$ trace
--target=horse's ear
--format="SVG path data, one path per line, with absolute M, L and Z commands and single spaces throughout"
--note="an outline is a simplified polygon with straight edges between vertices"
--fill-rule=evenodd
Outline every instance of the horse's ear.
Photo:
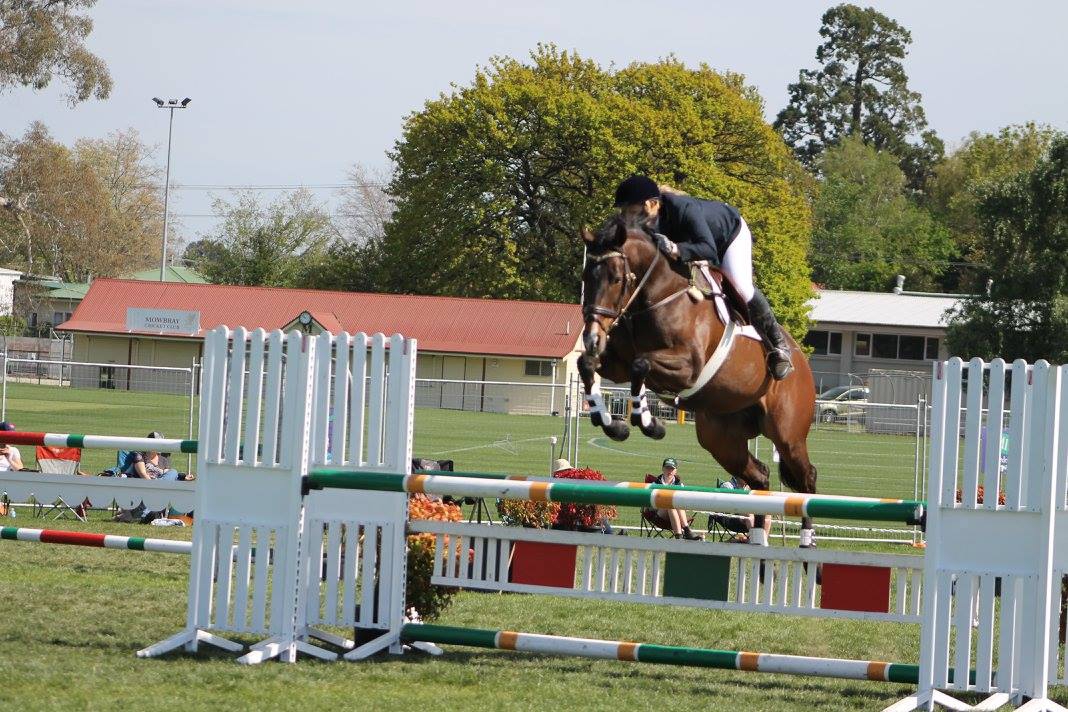
M 614 237 L 614 244 L 617 246 L 621 246 L 626 242 L 627 234 L 627 227 L 623 222 L 619 222 L 616 226 L 616 229 Z
M 592 231 L 588 227 L 584 226 L 580 229 L 580 234 L 583 240 L 588 244 L 593 244 L 596 239 L 596 237 Z

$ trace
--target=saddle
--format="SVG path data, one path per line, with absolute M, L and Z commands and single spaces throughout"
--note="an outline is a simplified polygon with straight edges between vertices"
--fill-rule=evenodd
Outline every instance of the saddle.
M 751 325 L 748 307 L 721 270 L 710 267 L 708 261 L 695 261 L 690 264 L 690 287 L 687 293 L 694 302 L 704 299 L 712 299 L 724 324 L 731 322 L 740 326 Z

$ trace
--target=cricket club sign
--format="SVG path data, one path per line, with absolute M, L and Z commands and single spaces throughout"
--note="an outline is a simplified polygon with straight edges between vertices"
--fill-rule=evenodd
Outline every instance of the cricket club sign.
M 126 319 L 126 330 L 133 332 L 151 332 L 161 334 L 171 334 L 196 335 L 200 330 L 200 312 L 162 309 L 128 308 Z

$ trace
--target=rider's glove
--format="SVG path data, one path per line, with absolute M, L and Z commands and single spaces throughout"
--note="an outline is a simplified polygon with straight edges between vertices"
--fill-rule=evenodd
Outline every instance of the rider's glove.
M 665 235 L 660 233 L 655 233 L 655 237 L 657 242 L 658 248 L 667 255 L 673 259 L 677 259 L 679 255 L 679 249 L 676 243 Z

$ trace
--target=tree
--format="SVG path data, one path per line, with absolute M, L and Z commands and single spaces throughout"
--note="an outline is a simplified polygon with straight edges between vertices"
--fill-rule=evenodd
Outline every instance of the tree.
M 381 291 L 384 285 L 382 272 L 385 255 L 384 243 L 386 227 L 394 212 L 393 198 L 384 189 L 391 179 L 388 174 L 371 170 L 357 163 L 350 171 L 347 185 L 340 193 L 340 203 L 335 222 L 340 237 L 327 247 L 323 262 L 307 275 L 305 286 L 316 288 L 350 291 Z
M 811 219 L 803 188 L 806 178 L 773 129 L 763 121 L 760 97 L 737 75 L 717 73 L 705 65 L 693 70 L 672 58 L 651 64 L 636 63 L 616 72 L 549 45 L 536 48 L 529 63 L 506 57 L 495 58 L 477 71 L 471 83 L 429 102 L 406 120 L 402 137 L 391 154 L 397 168 L 389 188 L 397 209 L 385 232 L 384 284 L 390 291 L 566 301 L 577 300 L 582 259 L 578 228 L 599 222 L 608 214 L 617 182 L 634 172 L 643 172 L 697 196 L 720 198 L 738 206 L 755 229 L 757 277 L 795 332 L 803 332 L 806 322 L 805 301 L 811 296 L 805 259 Z
M 858 137 L 849 137 L 823 154 L 819 165 L 823 180 L 814 208 L 815 226 L 813 234 L 811 259 L 815 281 L 829 288 L 874 291 L 887 290 L 896 274 L 904 274 L 913 288 L 932 288 L 952 249 L 948 231 L 932 219 L 927 211 L 913 204 L 905 194 L 906 180 L 894 157 L 864 144 Z
M 158 170 L 150 161 L 149 152 L 133 130 L 113 134 L 106 139 L 78 141 L 73 150 L 53 140 L 44 125 L 35 122 L 20 140 L 4 140 L 0 146 L 0 197 L 5 209 L 0 210 L 0 258 L 29 272 L 49 274 L 70 281 L 83 281 L 91 276 L 115 276 L 133 267 L 151 263 L 159 249 L 162 209 L 157 184 Z
M 215 201 L 214 211 L 221 219 L 221 223 L 211 235 L 190 245 L 184 256 L 213 283 L 286 287 L 302 285 L 306 274 L 321 263 L 325 249 L 336 234 L 330 218 L 306 191 L 295 191 L 265 206 L 253 194 L 241 193 L 231 203 L 221 199 Z
M 852 4 L 842 4 L 828 10 L 823 16 L 819 33 L 824 40 L 817 49 L 816 58 L 823 66 L 816 70 L 801 69 L 798 82 L 789 85 L 790 103 L 778 114 L 775 124 L 800 160 L 811 168 L 816 167 L 821 153 L 847 136 L 860 136 L 868 145 L 896 156 L 913 189 L 922 189 L 943 152 L 943 144 L 933 131 L 928 130 L 920 94 L 910 90 L 902 62 L 911 43 L 911 34 L 895 21 L 871 8 L 862 9 Z
M 937 166 L 929 187 L 926 203 L 938 220 L 949 229 L 953 239 L 955 258 L 973 265 L 975 269 L 948 273 L 947 288 L 980 291 L 985 277 L 984 263 L 986 258 L 978 212 L 979 196 L 989 184 L 1032 169 L 1046 154 L 1057 133 L 1052 128 L 1029 124 L 1005 127 L 995 134 L 971 133 L 962 144 Z
M 87 13 L 97 0 L 3 0 L 0 4 L 0 94 L 16 86 L 27 86 L 37 90 L 45 89 L 56 76 L 70 85 L 67 98 L 72 105 L 91 98 L 104 99 L 110 95 L 112 80 L 104 62 L 86 48 L 84 41 L 94 26 Z
M 1051 144 L 1048 154 L 1029 171 L 989 184 L 979 190 L 977 208 L 981 236 L 986 241 L 986 257 L 993 283 L 989 294 L 966 300 L 960 312 L 950 322 L 948 341 L 952 352 L 965 357 L 1043 359 L 1059 364 L 1068 361 L 1068 136 L 1058 136 Z

